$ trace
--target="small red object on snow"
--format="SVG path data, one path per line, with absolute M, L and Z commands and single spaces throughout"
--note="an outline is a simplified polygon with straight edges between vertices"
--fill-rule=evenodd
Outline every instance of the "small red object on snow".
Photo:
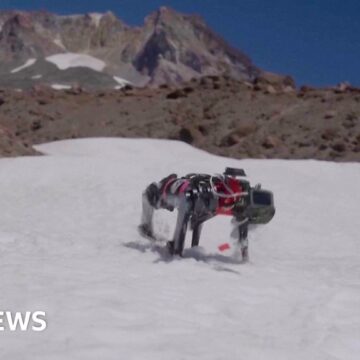
M 230 247 L 229 243 L 224 243 L 220 245 L 219 244 L 218 248 L 220 251 L 224 251 L 230 249 Z

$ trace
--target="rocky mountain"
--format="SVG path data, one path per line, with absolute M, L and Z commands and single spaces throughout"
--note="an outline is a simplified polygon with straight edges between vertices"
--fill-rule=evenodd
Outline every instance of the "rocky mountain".
M 178 84 L 193 78 L 212 75 L 225 75 L 236 79 L 252 81 L 259 71 L 245 54 L 226 43 L 220 36 L 213 32 L 199 16 L 182 14 L 166 7 L 163 7 L 146 17 L 142 27 L 130 27 L 112 13 L 61 16 L 46 12 L 0 11 L 0 87 L 27 88 L 37 84 L 43 84 L 67 87 L 76 85 L 99 88 L 122 87 L 128 82 L 136 86 L 168 84 Z

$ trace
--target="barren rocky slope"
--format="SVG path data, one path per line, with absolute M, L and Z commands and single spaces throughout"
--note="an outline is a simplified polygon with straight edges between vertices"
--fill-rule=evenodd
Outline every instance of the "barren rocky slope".
M 178 88 L 165 86 L 155 89 L 125 89 L 117 91 L 89 92 L 78 89 L 63 91 L 52 91 L 48 89 L 38 88 L 25 92 L 3 91 L 0 95 L 2 105 L 0 107 L 0 125 L 15 135 L 17 142 L 33 144 L 68 138 L 110 136 L 165 138 L 172 139 L 180 139 L 213 153 L 240 158 L 310 158 L 340 161 L 360 161 L 360 90 L 344 84 L 335 88 L 321 89 L 302 88 L 298 90 L 294 89 L 290 78 L 269 77 L 260 78 L 253 84 L 224 77 L 208 77 L 193 80 Z
M 19 139 L 13 134 L 5 128 L 0 125 L 0 157 L 4 156 L 9 157 L 29 155 L 35 155 L 38 153 L 27 143 Z

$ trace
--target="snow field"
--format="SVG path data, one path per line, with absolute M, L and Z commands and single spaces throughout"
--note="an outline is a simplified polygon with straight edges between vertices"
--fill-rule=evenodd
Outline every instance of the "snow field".
M 0 275 L 0 304 L 5 311 L 46 310 L 48 329 L 42 333 L 1 333 L 0 358 L 24 359 L 52 359 L 213 359 L 276 360 L 283 359 L 358 360 L 360 325 L 360 248 L 358 230 L 360 195 L 355 189 L 360 180 L 360 165 L 312 161 L 236 160 L 213 156 L 179 142 L 138 139 L 88 139 L 59 142 L 38 146 L 50 156 L 0 160 L 0 253 L 2 268 Z M 161 243 L 153 244 L 139 236 L 136 229 L 141 212 L 141 194 L 146 185 L 171 173 L 206 172 L 212 173 L 222 171 L 226 165 L 245 168 L 252 183 L 261 182 L 263 187 L 274 191 L 277 212 L 271 224 L 254 229 L 250 234 L 250 264 L 240 264 L 230 236 L 229 218 L 223 217 L 205 223 L 200 249 L 186 249 L 184 258 L 170 259 Z M 164 238 L 171 237 L 174 214 L 160 211 L 156 216 L 157 229 Z M 231 243 L 231 250 L 220 254 L 216 246 L 227 241 Z

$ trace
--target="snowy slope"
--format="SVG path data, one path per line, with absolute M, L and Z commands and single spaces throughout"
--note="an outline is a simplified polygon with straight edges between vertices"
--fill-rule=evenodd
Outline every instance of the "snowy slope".
M 39 150 L 46 152 L 51 156 L 0 160 L 0 287 L 0 310 L 26 311 L 46 310 L 49 329 L 42 333 L 1 333 L 0 357 L 10 359 L 186 359 L 303 360 L 358 359 L 360 348 L 360 244 L 358 230 L 360 207 L 360 193 L 355 191 L 360 181 L 360 164 L 338 164 L 312 161 L 234 160 L 213 156 L 182 143 L 165 141 L 120 139 L 95 139 L 66 141 L 39 146 Z M 186 250 L 184 258 L 171 260 L 160 246 L 153 246 L 137 234 L 141 192 L 147 184 L 172 172 L 219 172 L 226 166 L 244 167 L 253 182 L 262 182 L 264 187 L 274 191 L 277 210 L 275 218 L 269 225 L 255 229 L 250 235 L 250 264 L 239 264 L 233 249 L 220 255 L 216 245 L 229 240 L 229 218 L 218 218 L 205 225 L 200 250 Z M 170 236 L 173 214 L 160 213 L 155 221 L 162 236 Z

